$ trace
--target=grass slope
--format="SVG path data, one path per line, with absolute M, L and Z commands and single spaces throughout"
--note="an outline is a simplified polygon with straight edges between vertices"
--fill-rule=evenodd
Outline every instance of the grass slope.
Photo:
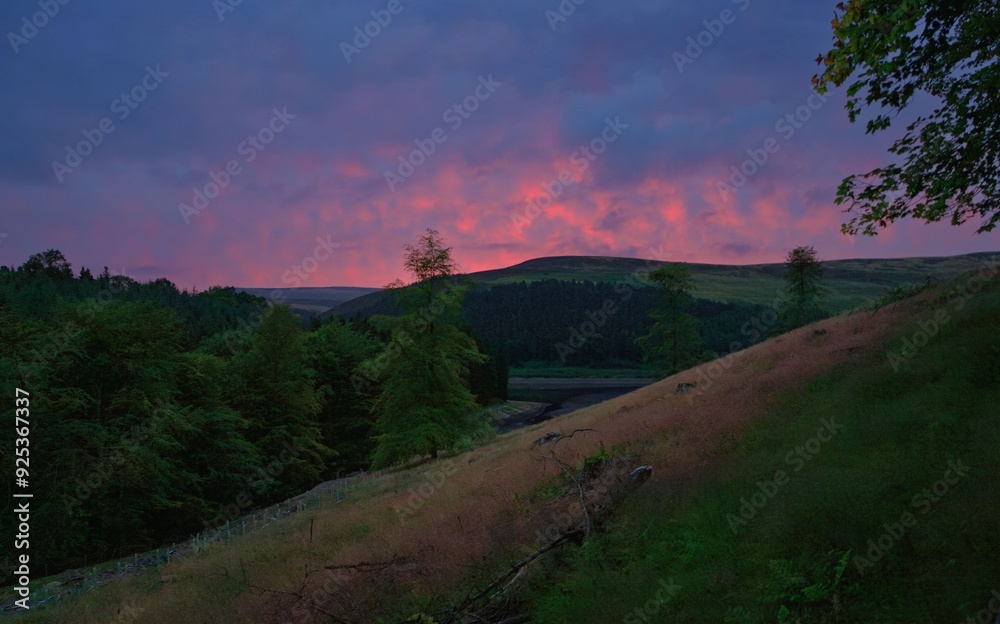
M 1000 579 L 996 574 L 1000 534 L 995 511 L 1000 508 L 1000 429 L 996 407 L 1000 402 L 1000 288 L 995 280 L 987 292 L 963 299 L 932 298 L 887 346 L 901 352 L 904 339 L 913 341 L 923 327 L 933 328 L 938 310 L 951 318 L 911 360 L 901 356 L 895 371 L 885 351 L 843 367 L 784 393 L 772 410 L 733 446 L 713 475 L 686 486 L 666 480 L 645 491 L 611 531 L 571 555 L 573 571 L 557 585 L 536 587 L 533 604 L 537 622 L 823 622 L 962 622 L 986 609 Z

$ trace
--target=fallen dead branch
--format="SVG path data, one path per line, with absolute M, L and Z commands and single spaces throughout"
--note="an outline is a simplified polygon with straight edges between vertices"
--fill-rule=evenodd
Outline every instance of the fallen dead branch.
M 602 458 L 585 463 L 579 471 L 555 455 L 556 444 L 552 444 L 549 452 L 539 458 L 555 463 L 573 484 L 575 492 L 563 496 L 578 498 L 583 519 L 574 526 L 565 527 L 559 534 L 509 567 L 484 588 L 466 596 L 459 604 L 434 614 L 432 621 L 438 624 L 517 624 L 530 621 L 530 615 L 516 612 L 518 607 L 509 595 L 520 579 L 525 576 L 531 565 L 545 555 L 568 543 L 580 543 L 587 539 L 600 522 L 607 518 L 616 506 L 650 478 L 652 471 L 650 466 L 635 467 L 635 458 L 628 456 Z M 550 439 L 556 442 L 590 429 L 575 431 L 568 435 Z
M 393 566 L 412 562 L 412 558 L 396 556 L 387 561 L 375 562 L 361 562 L 349 564 L 339 564 L 323 566 L 327 570 L 368 570 L 373 569 L 380 571 Z

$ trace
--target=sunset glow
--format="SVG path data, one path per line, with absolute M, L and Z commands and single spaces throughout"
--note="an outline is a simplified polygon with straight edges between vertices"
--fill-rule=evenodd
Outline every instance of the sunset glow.
M 514 2 L 474 9 L 461 2 L 409 3 L 386 26 L 371 27 L 373 2 L 243 4 L 223 10 L 204 0 L 185 0 L 154 6 L 66 6 L 30 39 L 16 38 L 0 60 L 4 78 L 0 175 L 2 263 L 15 266 L 37 251 L 58 247 L 76 267 L 111 267 L 143 280 L 166 276 L 183 288 L 217 285 L 283 286 L 281 275 L 310 254 L 317 237 L 332 236 L 341 246 L 304 284 L 378 286 L 402 276 L 401 248 L 427 227 L 439 229 L 464 270 L 476 272 L 553 254 L 647 257 L 661 246 L 673 260 L 720 263 L 778 262 L 794 245 L 813 245 L 824 258 L 948 255 L 992 249 L 995 243 L 966 229 L 906 223 L 875 239 L 849 239 L 838 232 L 844 216 L 832 200 L 842 177 L 884 163 L 887 138 L 865 136 L 863 125 L 847 123 L 842 90 L 824 100 L 809 92 L 816 52 L 829 37 L 829 1 L 751 3 L 747 1 L 583 3 L 564 19 L 551 18 L 558 3 Z M 35 3 L 5 4 L 0 21 L 15 34 Z M 736 17 L 716 36 L 706 26 L 728 7 Z

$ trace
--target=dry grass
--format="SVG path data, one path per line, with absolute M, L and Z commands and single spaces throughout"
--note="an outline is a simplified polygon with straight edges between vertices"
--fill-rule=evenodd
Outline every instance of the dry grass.
M 379 475 L 371 492 L 338 505 L 332 502 L 292 516 L 261 531 L 169 565 L 160 572 L 174 579 L 164 584 L 155 573 L 89 592 L 77 600 L 31 616 L 30 621 L 98 623 L 135 621 L 153 624 L 317 622 L 370 622 L 390 604 L 415 611 L 460 596 L 539 543 L 539 532 L 566 520 L 566 510 L 527 501 L 558 480 L 561 471 L 553 462 L 544 460 L 533 442 L 548 431 L 595 429 L 558 442 L 558 457 L 572 465 L 595 453 L 599 445 L 624 447 L 654 467 L 653 482 L 682 482 L 712 468 L 713 459 L 769 408 L 778 391 L 801 383 L 882 346 L 890 330 L 930 295 L 925 295 L 871 315 L 863 313 L 833 318 L 757 345 L 733 356 L 723 374 L 709 385 L 692 370 L 618 398 L 533 427 L 502 436 L 493 444 L 441 462 L 428 463 L 410 470 Z M 423 505 L 402 519 L 396 509 L 416 499 L 423 483 Z M 676 395 L 678 382 L 698 382 L 694 393 Z M 375 564 L 328 571 L 325 565 Z M 706 365 L 704 371 L 721 370 L 718 362 Z

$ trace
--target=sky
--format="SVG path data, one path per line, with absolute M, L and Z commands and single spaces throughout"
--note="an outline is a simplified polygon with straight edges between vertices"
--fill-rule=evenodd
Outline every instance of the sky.
M 464 272 L 502 267 L 545 255 L 598 255 L 728 264 L 780 262 L 791 247 L 813 244 L 823 259 L 949 255 L 998 249 L 995 236 L 974 234 L 975 227 L 900 223 L 876 237 L 848 238 L 839 232 L 845 216 L 833 201 L 841 178 L 887 163 L 885 149 L 897 134 L 870 136 L 846 119 L 843 88 L 822 99 L 810 91 L 816 56 L 830 47 L 833 0 L 503 0 L 356 0 L 317 1 L 191 0 L 149 3 L 120 0 L 6 0 L 0 8 L 0 111 L 0 264 L 19 265 L 31 254 L 56 247 L 74 264 L 148 280 L 166 276 L 181 287 L 381 286 L 402 276 L 403 248 L 429 227 L 440 231 Z

